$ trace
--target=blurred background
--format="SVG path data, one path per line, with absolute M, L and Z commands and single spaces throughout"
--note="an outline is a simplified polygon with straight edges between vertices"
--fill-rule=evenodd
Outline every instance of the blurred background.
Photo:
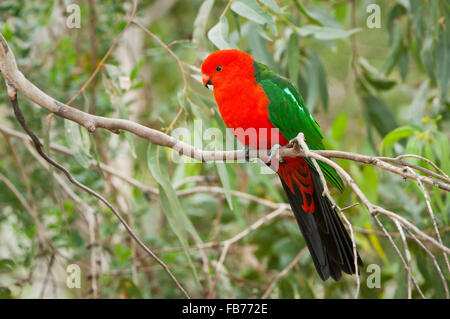
M 327 148 L 370 155 L 394 156 L 405 153 L 422 155 L 450 174 L 449 122 L 450 34 L 450 2 L 434 0 L 363 1 L 243 0 L 171 0 L 139 1 L 134 19 L 144 28 L 130 22 L 135 1 L 54 0 L 50 1 L 1 0 L 0 5 L 0 31 L 16 56 L 19 68 L 29 80 L 52 97 L 87 112 L 107 117 L 128 119 L 169 134 L 178 128 L 188 128 L 192 145 L 197 131 L 193 122 L 201 119 L 203 127 L 225 130 L 211 92 L 202 86 L 199 68 L 204 58 L 215 49 L 239 48 L 293 81 L 325 134 Z M 356 290 L 356 278 L 345 275 L 340 282 L 320 281 L 292 213 L 282 213 L 253 230 L 249 227 L 287 201 L 276 175 L 260 173 L 262 163 L 201 163 L 189 160 L 173 161 L 173 151 L 155 146 L 124 131 L 117 135 L 102 129 L 93 134 L 73 123 L 53 115 L 19 95 L 19 101 L 30 127 L 44 142 L 46 152 L 68 169 L 78 180 L 108 198 L 142 239 L 167 265 L 193 298 L 352 298 Z M 78 190 L 37 155 L 14 116 L 3 83 L 0 92 L 0 298 L 179 298 L 183 296 L 163 269 L 130 238 L 115 216 L 92 196 Z M 360 298 L 407 298 L 407 274 L 397 254 L 366 209 L 359 204 L 344 212 L 354 227 L 356 244 L 365 265 L 361 270 Z M 400 214 L 429 235 L 435 235 L 421 190 L 416 183 L 370 166 L 340 159 L 336 162 L 349 172 L 371 202 Z M 412 273 L 426 298 L 444 298 L 446 290 L 431 257 L 413 241 L 408 239 Z M 449 247 L 450 195 L 436 188 L 426 187 L 444 244 Z M 332 190 L 337 202 L 342 208 L 359 202 L 348 188 L 342 193 Z M 79 265 L 80 288 L 70 288 L 68 265 Z M 397 229 L 390 219 L 379 217 L 399 247 L 403 245 Z M 449 283 L 449 272 L 441 252 L 429 246 Z M 223 242 L 244 231 L 249 231 L 230 244 L 225 256 Z M 414 159 L 409 162 L 433 169 L 428 163 Z M 371 277 L 378 268 L 379 284 Z M 411 296 L 421 298 L 415 288 Z M 218 146 L 203 144 L 203 148 Z

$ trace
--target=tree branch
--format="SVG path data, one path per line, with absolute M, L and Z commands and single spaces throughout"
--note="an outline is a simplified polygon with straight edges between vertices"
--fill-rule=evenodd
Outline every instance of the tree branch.
M 195 159 L 202 162 L 224 160 L 243 160 L 245 155 L 243 150 L 229 151 L 205 151 L 194 147 L 162 132 L 125 119 L 116 119 L 93 115 L 82 111 L 56 100 L 42 91 L 29 81 L 25 77 L 18 69 L 16 63 L 15 58 L 12 52 L 2 34 L 0 32 L 0 70 L 8 84 L 22 93 L 26 98 L 53 113 L 63 118 L 73 121 L 86 128 L 91 133 L 100 128 L 106 129 L 117 134 L 122 130 L 128 131 L 157 145 L 171 148 L 181 154 Z M 414 175 L 401 167 L 397 167 L 384 161 L 380 158 L 345 152 L 337 151 L 315 150 L 309 152 L 330 158 L 341 158 L 376 166 L 406 178 L 417 180 L 418 178 L 423 182 L 450 192 L 450 184 L 442 181 L 438 181 L 427 176 L 418 175 Z M 280 150 L 280 157 L 290 157 L 305 156 L 304 152 L 299 152 L 291 148 L 284 148 Z M 250 158 L 256 158 L 267 159 L 269 150 L 250 150 Z
M 61 165 L 45 154 L 42 149 L 42 144 L 35 134 L 31 130 L 28 126 L 20 109 L 17 98 L 17 90 L 7 83 L 8 95 L 14 110 L 15 115 L 19 123 L 31 138 L 38 153 L 50 164 L 65 174 L 68 180 L 73 184 L 79 188 L 92 195 L 104 203 L 114 214 L 119 220 L 133 239 L 157 262 L 162 266 L 186 298 L 191 298 L 172 273 L 166 264 L 153 253 L 137 236 L 125 220 L 119 213 L 104 197 L 83 184 L 74 179 L 70 172 Z
M 18 69 L 14 55 L 1 33 L 0 34 L 0 71 L 14 95 L 10 98 L 19 121 L 21 114 L 17 113 L 18 105 L 14 106 L 15 95 L 18 90 L 29 100 L 41 106 L 50 112 L 68 120 L 75 122 L 92 132 L 101 127 L 117 134 L 122 130 L 128 131 L 157 145 L 171 148 L 181 154 L 203 162 L 222 160 L 240 160 L 245 158 L 244 150 L 232 151 L 204 151 L 187 144 L 159 131 L 128 120 L 108 118 L 94 115 L 84 112 L 56 100 L 42 91 L 29 81 L 25 77 Z M 437 173 L 403 161 L 402 159 L 413 155 L 405 155 L 395 158 L 376 157 L 340 151 L 310 150 L 304 147 L 280 148 L 280 157 L 307 157 L 315 161 L 318 160 L 328 164 L 336 170 L 350 187 L 368 210 L 386 235 L 399 256 L 406 270 L 410 273 L 410 269 L 391 237 L 379 220 L 376 214 L 382 214 L 389 217 L 399 228 L 399 232 L 403 227 L 408 233 L 412 231 L 441 250 L 446 254 L 450 254 L 450 249 L 442 244 L 441 239 L 437 241 L 432 237 L 426 234 L 404 218 L 390 211 L 369 202 L 365 195 L 347 172 L 329 158 L 339 158 L 376 166 L 382 169 L 398 175 L 405 179 L 415 180 L 419 185 L 428 184 L 449 192 L 450 185 L 448 176 L 432 163 Z M 116 212 L 112 206 L 100 195 L 72 179 L 70 173 L 57 163 L 47 157 L 47 161 L 64 172 L 71 182 L 104 202 L 117 216 L 132 236 L 132 231 Z M 243 231 L 234 238 L 224 242 L 224 248 L 218 262 L 218 268 L 222 265 L 230 245 L 247 234 L 247 231 Z M 282 204 L 278 204 L 268 201 L 263 204 L 276 210 L 268 216 L 276 216 L 286 209 Z M 250 150 L 250 158 L 256 158 L 267 159 L 268 150 Z M 46 158 L 39 150 L 41 143 L 33 133 L 24 126 L 42 157 Z M 154 255 L 138 238 L 133 237 L 149 254 Z M 305 145 L 303 137 L 299 135 L 296 139 L 299 145 Z M 251 195 L 247 195 L 248 199 L 261 202 L 266 200 L 255 198 Z M 179 196 L 189 194 L 192 190 L 178 191 Z M 411 275 L 411 280 L 419 292 L 423 296 L 414 278 Z M 134 180 L 124 175 L 123 179 L 132 184 Z M 413 168 L 420 171 L 426 175 L 420 175 L 414 172 Z M 147 188 L 147 192 L 158 193 L 155 189 Z M 143 189 L 143 185 L 136 181 L 135 186 Z M 328 195 L 325 181 L 323 181 L 325 190 L 324 195 Z M 141 26 L 131 19 L 129 22 Z M 182 291 L 182 287 L 172 277 Z M 253 231 L 249 227 L 248 231 Z M 406 238 L 402 236 L 402 241 Z M 168 273 L 172 276 L 167 268 Z

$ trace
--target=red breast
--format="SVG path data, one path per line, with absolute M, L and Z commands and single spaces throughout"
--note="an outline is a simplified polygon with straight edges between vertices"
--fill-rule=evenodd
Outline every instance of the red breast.
M 285 145 L 289 142 L 274 127 L 270 121 L 267 109 L 270 102 L 260 85 L 255 82 L 254 71 L 254 62 L 249 54 L 238 50 L 221 50 L 213 53 L 204 61 L 201 68 L 203 81 L 205 85 L 212 84 L 214 88 L 214 95 L 219 108 L 220 113 L 226 125 L 233 131 L 240 142 L 245 145 L 260 148 L 269 148 L 275 144 Z

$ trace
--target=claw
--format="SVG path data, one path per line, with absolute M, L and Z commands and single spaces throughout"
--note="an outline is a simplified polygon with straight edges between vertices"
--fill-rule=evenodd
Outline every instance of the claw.
M 274 144 L 276 145 L 273 145 L 270 151 L 270 154 L 268 159 L 265 163 L 269 165 L 271 164 L 273 158 L 276 157 L 274 158 L 278 159 L 278 162 L 282 162 L 279 157 L 279 151 L 282 147 L 282 146 L 278 144 Z
M 250 162 L 249 146 L 247 145 L 244 146 L 245 160 L 246 162 Z

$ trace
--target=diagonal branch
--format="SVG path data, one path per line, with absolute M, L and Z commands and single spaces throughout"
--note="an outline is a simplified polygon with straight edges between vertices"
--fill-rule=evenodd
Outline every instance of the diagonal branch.
M 133 239 L 157 262 L 162 266 L 186 298 L 191 298 L 172 273 L 166 264 L 153 253 L 137 236 L 125 220 L 113 206 L 104 197 L 83 184 L 74 179 L 68 170 L 44 153 L 42 149 L 42 144 L 37 136 L 31 130 L 28 126 L 18 104 L 17 95 L 17 90 L 7 83 L 8 95 L 12 104 L 16 118 L 20 124 L 32 140 L 37 151 L 47 162 L 64 173 L 71 183 L 86 192 L 92 195 L 104 203 L 114 214 L 119 220 Z
M 42 91 L 27 79 L 18 69 L 15 58 L 3 35 L 0 32 L 0 70 L 7 83 L 22 93 L 28 99 L 60 117 L 73 121 L 86 128 L 92 133 L 99 128 L 107 129 L 114 133 L 119 134 L 121 130 L 126 130 L 156 145 L 168 147 L 181 154 L 203 162 L 222 160 L 243 160 L 245 155 L 243 150 L 221 151 L 211 151 L 201 150 L 179 140 L 162 132 L 125 119 L 116 119 L 93 115 L 82 111 L 56 100 Z M 379 158 L 347 152 L 320 150 L 315 150 L 310 152 L 329 158 L 341 158 L 376 166 L 406 178 L 415 180 L 419 179 L 424 183 L 437 187 L 450 192 L 450 183 L 446 183 L 445 180 L 437 180 L 428 176 L 413 174 L 402 167 L 395 166 Z M 288 157 L 305 156 L 302 152 L 296 151 L 292 148 L 280 150 L 280 157 Z M 250 158 L 267 158 L 268 150 L 250 150 Z

